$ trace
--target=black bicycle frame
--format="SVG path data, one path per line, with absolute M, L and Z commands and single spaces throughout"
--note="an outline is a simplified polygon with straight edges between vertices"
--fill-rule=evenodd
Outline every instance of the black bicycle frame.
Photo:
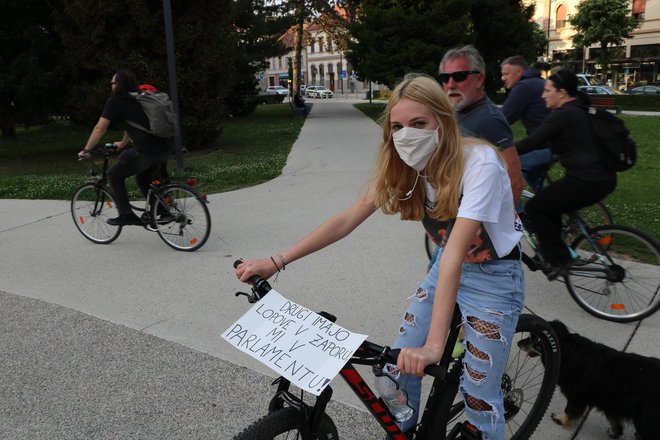
M 606 258 L 609 264 L 604 264 L 604 267 L 600 268 L 596 267 L 583 267 L 578 265 L 571 267 L 570 271 L 573 273 L 604 273 L 608 281 L 618 282 L 622 281 L 622 273 L 617 272 L 614 268 L 619 267 L 614 262 L 605 249 L 596 241 L 592 237 L 592 230 L 577 213 L 573 213 L 571 217 L 571 222 L 576 223 L 585 239 L 592 247 L 598 256 Z

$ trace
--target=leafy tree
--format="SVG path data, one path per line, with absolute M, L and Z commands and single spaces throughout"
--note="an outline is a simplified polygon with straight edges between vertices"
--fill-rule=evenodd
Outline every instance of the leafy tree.
M 61 86 L 64 73 L 58 64 L 60 51 L 58 37 L 53 31 L 50 18 L 50 9 L 48 3 L 41 0 L 4 0 L 0 17 L 0 98 L 0 127 L 3 137 L 15 137 L 15 127 L 17 123 L 31 124 L 44 122 L 56 108 L 64 92 Z
M 268 67 L 268 59 L 286 53 L 287 49 L 278 42 L 280 36 L 292 23 L 291 16 L 282 13 L 281 5 L 271 4 L 266 0 L 234 0 L 232 8 L 232 34 L 235 63 L 234 68 L 235 85 L 232 92 L 225 102 L 225 112 L 230 115 L 237 116 L 249 114 L 254 110 L 259 102 L 256 74 Z
M 181 124 L 186 147 L 191 150 L 203 148 L 214 143 L 220 132 L 223 115 L 249 112 L 254 103 L 246 106 L 245 102 L 257 92 L 254 75 L 263 59 L 276 49 L 275 36 L 283 31 L 277 20 L 265 20 L 271 12 L 259 6 L 259 0 L 190 0 L 183 2 L 172 2 L 173 28 Z M 168 91 L 166 44 L 163 21 L 162 0 L 115 0 L 111 2 L 98 2 L 90 0 L 59 0 L 62 4 L 57 13 L 57 26 L 65 48 L 64 61 L 72 77 L 68 92 L 69 111 L 76 120 L 90 124 L 95 121 L 109 92 L 109 78 L 117 68 L 127 67 L 132 69 L 140 81 L 150 83 L 162 90 Z M 259 35 L 262 29 L 268 30 L 272 37 Z
M 491 91 L 501 86 L 499 62 L 510 55 L 520 55 L 532 61 L 540 55 L 546 42 L 544 34 L 531 19 L 534 11 L 533 6 L 526 6 L 519 0 L 424 0 L 420 1 L 364 0 L 356 11 L 354 21 L 348 25 L 352 36 L 347 57 L 363 79 L 368 79 L 391 86 L 397 82 L 408 72 L 422 72 L 432 75 L 437 73 L 439 62 L 447 50 L 471 43 L 479 50 L 487 64 L 487 77 L 486 88 Z
M 611 60 L 610 48 L 621 46 L 625 39 L 630 37 L 632 32 L 641 25 L 641 21 L 631 15 L 629 0 L 585 0 L 577 5 L 577 13 L 569 17 L 569 21 L 576 31 L 573 37 L 574 47 L 587 47 L 597 43 L 600 44 L 600 51 L 596 59 L 601 66 L 607 66 Z M 603 69 L 603 80 L 607 74 L 606 69 Z
M 326 21 L 320 21 L 319 17 L 330 17 L 332 24 L 341 20 L 338 10 L 345 1 L 342 0 L 332 3 L 325 0 L 290 0 L 281 3 L 285 11 L 291 11 L 293 22 L 292 30 L 293 34 L 293 49 L 292 70 L 293 74 L 291 86 L 295 94 L 300 94 L 300 83 L 302 68 L 302 48 L 306 37 L 304 29 L 305 22 L 317 21 L 325 31 L 332 32 L 332 26 L 325 27 Z
M 471 42 L 480 52 L 486 64 L 487 80 L 485 86 L 487 91 L 492 92 L 502 87 L 500 63 L 509 56 L 518 55 L 524 57 L 531 65 L 541 55 L 547 44 L 547 38 L 544 31 L 532 19 L 534 12 L 534 4 L 526 5 L 520 0 L 478 0 L 474 1 L 470 11 L 472 26 Z
M 438 64 L 446 50 L 469 41 L 469 31 L 470 27 L 469 10 L 471 1 L 459 0 L 405 0 L 401 1 L 381 0 L 365 0 L 356 12 L 353 21 L 348 25 L 352 38 L 348 43 L 348 52 L 346 56 L 362 80 L 367 79 L 393 87 L 407 72 L 422 72 L 433 75 L 437 74 Z

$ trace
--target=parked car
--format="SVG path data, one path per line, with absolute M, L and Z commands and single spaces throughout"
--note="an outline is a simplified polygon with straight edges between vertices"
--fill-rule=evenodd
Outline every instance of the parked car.
M 578 82 L 578 86 L 601 86 L 605 85 L 601 80 L 601 79 L 594 75 L 585 73 L 577 74 Z
M 282 86 L 269 86 L 266 91 L 267 94 L 275 94 L 288 96 L 289 92 L 288 89 Z
M 628 93 L 633 94 L 660 94 L 660 87 L 656 86 L 648 85 L 644 86 L 641 86 L 637 87 L 627 90 Z
M 577 90 L 587 94 L 594 95 L 620 95 L 625 94 L 622 92 L 611 88 L 611 87 L 603 85 L 598 86 L 579 86 Z
M 333 98 L 333 92 L 323 86 L 308 86 L 306 89 L 306 97 L 323 98 Z
M 302 84 L 301 86 L 300 84 L 300 92 L 302 96 L 304 96 L 306 95 L 306 91 L 307 85 Z

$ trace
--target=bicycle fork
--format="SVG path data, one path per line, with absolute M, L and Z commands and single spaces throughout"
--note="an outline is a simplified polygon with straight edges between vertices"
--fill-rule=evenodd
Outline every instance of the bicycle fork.
M 330 385 L 326 387 L 317 398 L 313 407 L 309 406 L 300 398 L 291 393 L 289 390 L 291 382 L 284 377 L 280 377 L 273 382 L 278 384 L 278 388 L 276 393 L 269 403 L 269 412 L 274 412 L 283 408 L 285 403 L 295 408 L 299 411 L 301 420 L 300 427 L 301 440 L 318 440 L 319 428 L 323 414 L 324 414 L 328 403 L 332 397 L 333 391 Z

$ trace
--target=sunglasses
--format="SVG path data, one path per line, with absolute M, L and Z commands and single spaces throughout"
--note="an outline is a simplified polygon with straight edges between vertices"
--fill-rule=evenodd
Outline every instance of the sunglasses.
M 458 71 L 450 73 L 440 73 L 438 76 L 439 81 L 443 84 L 448 83 L 451 77 L 455 82 L 459 83 L 465 81 L 470 74 L 478 74 L 482 72 L 475 70 L 470 71 Z

